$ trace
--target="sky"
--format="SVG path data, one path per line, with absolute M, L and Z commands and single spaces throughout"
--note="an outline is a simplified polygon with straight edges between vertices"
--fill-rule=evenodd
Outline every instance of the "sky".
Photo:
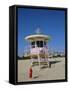
M 22 56 L 26 46 L 28 45 L 27 41 L 25 39 L 26 36 L 33 34 L 35 34 L 35 33 L 38 27 L 39 29 L 40 27 L 40 30 L 43 34 L 48 35 L 52 38 L 51 39 L 48 43 L 48 46 L 50 50 L 63 52 L 65 48 L 65 12 L 60 10 L 56 10 L 40 9 L 34 9 L 22 8 L 18 8 L 18 56 Z

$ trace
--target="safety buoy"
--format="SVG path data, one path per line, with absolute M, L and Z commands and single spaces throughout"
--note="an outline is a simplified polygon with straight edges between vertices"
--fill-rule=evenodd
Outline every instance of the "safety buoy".
M 29 71 L 29 78 L 32 78 L 32 68 L 30 68 Z

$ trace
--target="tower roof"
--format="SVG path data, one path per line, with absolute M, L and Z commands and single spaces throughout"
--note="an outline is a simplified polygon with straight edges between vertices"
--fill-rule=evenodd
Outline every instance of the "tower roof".
M 45 35 L 40 32 L 40 28 L 37 28 L 36 30 L 36 34 L 30 35 L 25 37 L 25 39 L 30 41 L 33 40 L 33 41 L 38 39 L 45 40 L 49 40 L 51 38 L 47 35 Z
M 42 39 L 49 40 L 51 38 L 49 36 L 45 35 L 30 35 L 24 38 L 27 40 L 36 40 L 34 39 L 38 40 L 36 39 Z

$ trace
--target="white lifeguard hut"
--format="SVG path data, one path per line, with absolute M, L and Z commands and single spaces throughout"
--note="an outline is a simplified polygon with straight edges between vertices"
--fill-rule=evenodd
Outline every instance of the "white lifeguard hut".
M 37 28 L 36 33 L 37 34 L 27 36 L 24 38 L 30 42 L 30 51 L 28 55 L 31 59 L 31 65 L 33 65 L 35 63 L 39 65 L 40 68 L 41 66 L 42 65 L 49 66 L 48 55 L 48 48 L 47 44 L 50 38 L 48 35 L 45 35 L 41 33 L 39 28 Z M 37 61 L 36 62 L 36 60 L 37 60 Z

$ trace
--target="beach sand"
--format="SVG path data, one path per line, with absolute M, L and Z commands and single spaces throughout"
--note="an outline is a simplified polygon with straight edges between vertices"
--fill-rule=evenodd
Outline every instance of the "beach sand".
M 36 66 L 32 67 L 33 73 L 32 74 L 32 78 L 29 78 L 29 70 L 31 62 L 31 60 L 18 60 L 18 82 L 22 82 L 31 81 L 35 81 L 48 80 L 56 80 L 65 79 L 65 58 L 63 57 L 59 57 L 57 58 L 49 58 L 50 66 L 50 67 L 40 69 L 39 66 Z

